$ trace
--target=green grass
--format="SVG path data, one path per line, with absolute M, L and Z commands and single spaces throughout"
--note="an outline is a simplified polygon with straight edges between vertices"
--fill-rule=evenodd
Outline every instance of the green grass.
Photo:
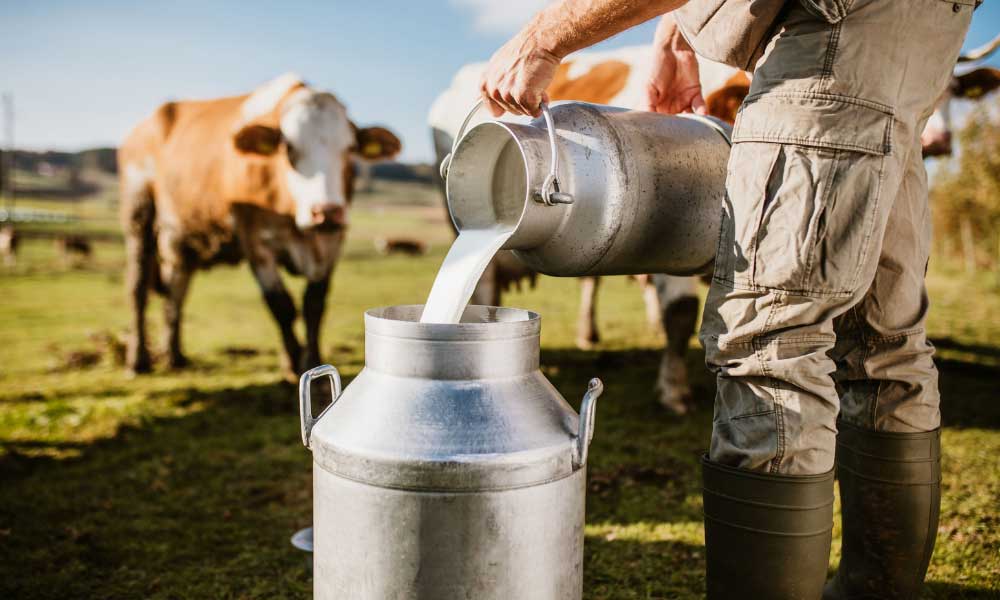
M 124 331 L 128 319 L 122 284 L 123 253 L 117 241 L 96 242 L 94 263 L 76 269 L 59 263 L 49 240 L 31 239 L 18 265 L 0 272 L 0 598 L 307 598 L 312 583 L 303 556 L 290 549 L 288 537 L 311 521 L 311 456 L 300 444 L 294 388 L 280 381 L 277 334 L 245 265 L 196 275 L 184 323 L 184 341 L 194 367 L 130 380 L 93 336 Z M 608 388 L 598 407 L 598 426 L 591 454 L 585 575 L 589 599 L 697 598 L 703 594 L 704 549 L 697 459 L 709 438 L 713 389 L 697 351 L 690 358 L 700 411 L 684 419 L 671 419 L 655 404 L 651 389 L 662 337 L 646 327 L 638 289 L 621 278 L 609 278 L 601 290 L 602 345 L 590 353 L 571 348 L 578 291 L 575 281 L 543 278 L 537 289 L 510 295 L 507 303 L 542 313 L 544 373 L 576 405 L 590 376 L 601 376 Z M 1000 409 L 999 405 L 1000 296 L 988 277 L 968 279 L 951 272 L 933 271 L 929 281 L 934 304 L 931 335 L 945 340 L 941 366 L 944 401 L 944 485 L 941 524 L 927 598 L 1000 598 Z M 379 192 L 357 198 L 345 260 L 339 265 L 323 328 L 325 357 L 351 378 L 363 363 L 362 311 L 372 306 L 422 302 L 451 237 L 430 187 L 381 184 Z M 411 235 L 432 241 L 431 252 L 422 258 L 378 257 L 371 241 L 377 235 Z M 87 230 L 113 231 L 115 217 L 106 203 L 79 205 Z M 155 302 L 149 316 L 160 341 L 160 306 Z M 73 357 L 89 353 L 100 361 L 86 368 L 75 363 Z M 423 206 L 398 206 L 401 195 Z M 289 280 L 297 295 L 302 284 Z M 840 559 L 837 543 L 831 565 Z

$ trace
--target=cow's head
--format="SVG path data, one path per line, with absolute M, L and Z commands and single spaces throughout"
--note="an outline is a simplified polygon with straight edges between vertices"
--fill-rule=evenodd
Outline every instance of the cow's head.
M 241 153 L 271 158 L 272 176 L 281 193 L 291 201 L 297 226 L 302 229 L 317 227 L 338 228 L 347 225 L 347 206 L 352 190 L 354 159 L 379 160 L 395 156 L 402 147 L 398 138 L 384 128 L 357 128 L 349 121 L 345 106 L 332 94 L 312 89 L 295 76 L 285 75 L 257 90 L 243 102 L 240 125 L 233 136 L 234 147 Z
M 982 67 L 957 75 L 953 75 L 950 83 L 938 100 L 936 107 L 921 134 L 921 143 L 924 157 L 944 156 L 952 153 L 951 99 L 960 99 L 977 100 L 1000 87 L 1000 70 L 990 67 Z M 1000 47 L 1000 35 L 990 42 L 959 57 L 958 63 L 974 62 L 986 58 Z

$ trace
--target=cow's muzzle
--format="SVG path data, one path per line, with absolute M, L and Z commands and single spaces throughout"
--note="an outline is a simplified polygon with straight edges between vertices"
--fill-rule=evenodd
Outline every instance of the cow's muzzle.
M 347 226 L 347 215 L 346 206 L 339 204 L 324 204 L 312 207 L 311 217 L 313 218 L 311 223 L 313 227 L 325 229 L 338 229 Z
M 952 144 L 951 133 L 948 131 L 938 131 L 931 133 L 924 132 L 921 136 L 922 157 L 931 157 L 946 156 L 952 154 Z

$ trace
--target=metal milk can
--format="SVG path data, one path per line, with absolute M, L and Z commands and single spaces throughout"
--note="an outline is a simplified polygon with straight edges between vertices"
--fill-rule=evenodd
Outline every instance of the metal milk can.
M 582 564 L 586 461 L 594 424 L 595 401 L 604 388 L 598 379 L 591 380 L 578 415 L 539 370 L 539 315 L 521 309 L 469 306 L 459 324 L 420 324 L 421 306 L 397 306 L 366 311 L 365 367 L 342 394 L 338 370 L 326 364 L 302 375 L 299 391 L 303 443 L 314 452 L 314 592 L 316 598 L 363 600 L 410 599 L 443 600 L 580 599 L 582 592 Z M 311 417 L 310 382 L 326 375 L 332 379 L 333 401 L 317 418 Z
M 480 103 L 470 112 L 440 170 L 445 179 L 449 211 L 457 229 L 498 228 L 514 232 L 502 248 L 513 250 L 527 265 L 544 274 L 562 276 L 662 273 L 684 275 L 706 272 L 714 260 L 725 193 L 726 166 L 730 150 L 730 126 L 716 118 L 693 115 L 665 115 L 580 102 L 543 105 L 543 117 L 526 124 L 485 120 L 462 135 Z

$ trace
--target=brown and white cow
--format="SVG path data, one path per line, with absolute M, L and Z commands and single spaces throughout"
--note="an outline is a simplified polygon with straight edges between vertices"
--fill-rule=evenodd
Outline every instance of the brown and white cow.
M 121 212 L 127 247 L 127 285 L 134 316 L 126 363 L 136 373 L 151 369 L 144 316 L 149 288 L 165 296 L 169 366 L 180 367 L 187 363 L 181 347 L 181 311 L 192 273 L 221 262 L 234 263 L 246 258 L 281 332 L 287 376 L 320 363 L 319 332 L 331 275 L 341 250 L 348 219 L 355 159 L 376 160 L 396 155 L 402 146 L 396 136 L 384 128 L 359 129 L 352 124 L 343 105 L 333 94 L 311 88 L 295 75 L 286 74 L 245 95 L 208 100 L 167 102 L 131 132 L 119 149 Z M 307 330 L 304 352 L 293 329 L 297 309 L 282 280 L 280 269 L 307 279 L 302 308 Z

